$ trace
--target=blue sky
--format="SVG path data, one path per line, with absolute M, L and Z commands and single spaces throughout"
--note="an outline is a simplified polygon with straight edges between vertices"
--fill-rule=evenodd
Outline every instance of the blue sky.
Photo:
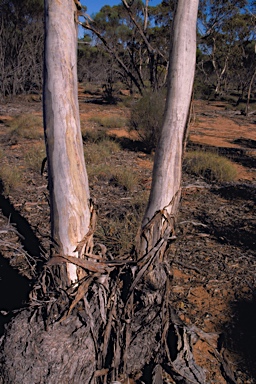
M 87 13 L 90 15 L 94 14 L 92 13 L 96 13 L 105 5 L 111 5 L 109 6 L 117 5 L 121 3 L 121 0 L 81 0 L 81 4 L 87 6 Z M 150 0 L 149 5 L 154 6 L 162 2 L 160 1 L 162 0 Z

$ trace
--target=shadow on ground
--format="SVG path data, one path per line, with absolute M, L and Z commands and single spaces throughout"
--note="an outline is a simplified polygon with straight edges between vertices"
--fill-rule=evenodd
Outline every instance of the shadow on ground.
M 8 260 L 0 254 L 0 318 L 0 337 L 4 331 L 4 325 L 11 319 L 12 315 L 11 311 L 21 308 L 25 305 L 28 300 L 28 295 L 30 290 L 30 286 L 31 282 L 27 278 L 20 275 L 17 270 L 10 266 Z
M 253 379 L 256 379 L 256 356 L 255 352 L 256 338 L 256 332 L 255 328 L 256 322 L 256 298 L 255 296 L 250 300 L 240 300 L 231 304 L 231 308 L 233 313 L 233 322 L 225 325 L 225 331 L 224 329 L 226 347 L 237 354 L 238 365 L 241 369 L 245 369 Z
M 228 201 L 228 205 L 226 202 L 222 207 L 221 203 L 218 209 L 216 200 L 212 205 L 216 204 L 216 209 L 211 210 L 202 208 L 196 215 L 197 220 L 207 225 L 206 232 L 218 239 L 219 243 L 235 246 L 248 250 L 255 251 L 256 249 L 256 237 L 255 214 L 256 189 L 255 185 L 235 183 L 211 188 L 211 193 L 221 197 Z
M 237 144 L 242 145 L 245 147 L 250 148 L 255 148 L 256 150 L 256 140 L 243 138 L 238 138 L 233 141 L 233 143 Z
M 213 235 L 220 240 L 221 243 L 226 243 L 230 244 L 234 246 L 243 247 L 246 249 L 255 250 L 256 248 L 256 234 L 254 230 L 249 227 L 247 222 L 248 229 L 243 229 L 244 222 L 241 221 L 228 226 L 222 225 L 224 226 L 217 225 L 213 230 Z
M 30 290 L 31 282 L 28 278 L 20 275 L 17 269 L 14 269 L 6 258 L 0 253 L 0 332 L 0 336 L 3 332 L 4 328 L 4 324 L 8 322 L 13 315 L 9 312 L 23 307 L 28 299 L 28 295 Z M 21 235 L 20 240 L 24 250 L 36 261 L 36 269 L 38 273 L 42 266 L 44 260 L 41 258 L 42 248 L 39 240 L 34 233 L 28 221 L 23 217 L 19 213 L 12 204 L 9 199 L 2 194 L 3 190 L 3 186 L 0 182 L 0 210 L 3 216 L 5 216 L 18 232 Z M 16 253 L 14 249 L 12 253 Z
M 113 136 L 114 140 L 118 143 L 119 143 L 122 149 L 131 151 L 136 152 L 143 152 L 148 154 L 149 152 L 145 147 L 145 146 L 142 141 L 130 139 L 126 137 L 117 137 Z
M 9 199 L 2 194 L 3 190 L 3 187 L 0 181 L 0 209 L 5 217 L 9 220 L 11 224 L 14 224 L 16 229 L 22 237 L 21 242 L 25 250 L 30 256 L 35 257 L 40 257 L 42 247 L 39 240 L 34 233 L 28 221 L 22 216 L 20 214 L 15 208 L 12 204 Z
M 254 202 L 256 202 L 256 187 L 252 185 L 248 184 L 233 184 L 235 185 L 230 185 L 221 187 L 217 189 L 213 189 L 212 192 L 219 195 L 224 198 L 228 200 L 236 199 L 245 200 L 250 200 Z

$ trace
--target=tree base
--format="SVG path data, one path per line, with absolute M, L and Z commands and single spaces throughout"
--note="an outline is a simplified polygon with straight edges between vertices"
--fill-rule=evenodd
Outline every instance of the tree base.
M 201 340 L 211 345 L 213 357 L 225 376 L 232 382 L 232 371 L 217 349 L 218 334 L 209 335 L 197 328 L 183 323 L 172 308 L 169 298 L 172 287 L 172 278 L 167 257 L 167 250 L 174 233 L 173 227 L 167 217 L 167 225 L 156 243 L 151 244 L 152 230 L 155 234 L 166 219 L 166 213 L 159 214 L 145 227 L 145 231 L 141 236 L 147 244 L 147 250 L 136 263 L 130 259 L 122 260 L 109 260 L 106 255 L 101 255 L 104 249 L 102 245 L 98 255 L 86 254 L 83 259 L 73 259 L 69 257 L 67 261 L 79 264 L 81 280 L 67 289 L 62 285 L 65 267 L 56 267 L 55 262 L 63 262 L 64 257 L 53 258 L 42 274 L 31 295 L 31 308 L 22 311 L 13 319 L 1 340 L 0 373 L 4 384 L 28 383 L 49 384 L 91 383 L 95 384 L 117 382 L 124 383 L 127 378 L 131 378 L 138 383 L 164 383 L 163 378 L 166 371 L 172 383 L 213 383 L 205 370 L 196 363 L 194 356 L 194 345 Z

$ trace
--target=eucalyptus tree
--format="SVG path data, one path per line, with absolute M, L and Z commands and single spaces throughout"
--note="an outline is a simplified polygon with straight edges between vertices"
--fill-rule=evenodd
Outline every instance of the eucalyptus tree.
M 238 72 L 243 72 L 244 47 L 252 38 L 253 27 L 252 24 L 252 18 L 247 11 L 248 0 L 231 1 L 227 2 L 223 0 L 213 2 L 209 0 L 202 0 L 200 3 L 200 21 L 199 25 L 200 35 L 200 49 L 205 55 L 200 64 L 202 71 L 208 76 L 215 87 L 215 94 L 217 95 L 227 89 L 228 83 L 232 79 L 236 84 L 238 79 L 232 76 L 232 69 L 239 68 Z M 212 75 L 210 68 L 209 63 L 211 63 L 212 69 Z
M 95 213 L 90 197 L 79 129 L 76 65 L 76 6 L 68 0 L 45 0 L 45 24 L 46 28 L 45 51 L 44 116 L 45 134 L 48 158 L 49 186 L 51 201 L 52 232 L 55 248 L 31 294 L 31 306 L 16 316 L 1 343 L 1 371 L 4 383 L 83 383 L 128 382 L 132 379 L 146 382 L 161 383 L 164 368 L 173 379 L 187 383 L 206 383 L 205 370 L 196 364 L 193 354 L 193 343 L 205 333 L 182 323 L 169 302 L 170 279 L 166 249 L 175 237 L 175 221 L 179 204 L 182 149 L 193 84 L 196 50 L 196 25 L 198 0 L 178 0 L 175 14 L 168 80 L 168 92 L 162 133 L 156 155 L 150 199 L 136 244 L 136 252 L 125 258 L 112 259 L 103 243 L 93 246 L 93 232 L 95 228 Z
M 131 83 L 131 90 L 133 83 L 141 93 L 142 92 L 143 84 L 136 67 L 135 62 L 134 50 L 131 46 L 131 41 L 133 41 L 132 32 L 128 27 L 123 16 L 123 8 L 120 6 L 104 6 L 95 16 L 93 20 L 86 17 L 84 22 L 82 24 L 85 29 L 91 31 L 94 36 L 94 40 L 96 39 L 96 45 L 99 51 L 105 50 L 106 53 L 114 58 L 116 63 L 115 70 L 121 80 L 127 83 L 127 79 L 130 79 Z
M 105 6 L 91 19 L 87 17 L 82 25 L 86 29 L 91 31 L 98 38 L 97 46 L 102 47 L 114 57 L 119 68 L 122 72 L 121 79 L 129 78 L 141 93 L 145 85 L 150 83 L 152 88 L 156 88 L 165 82 L 168 64 L 168 49 L 170 38 L 170 23 L 172 16 L 174 2 L 172 1 L 167 5 L 161 4 L 156 7 L 150 7 L 147 0 L 145 3 L 141 0 L 130 2 L 124 0 L 121 4 L 113 7 Z
M 255 70 L 255 18 L 249 13 L 247 12 L 234 16 L 226 26 L 226 33 L 233 39 L 232 56 L 229 62 L 229 66 L 227 74 L 229 84 L 231 89 L 235 89 L 240 91 L 240 98 L 243 99 L 248 91 L 251 79 Z

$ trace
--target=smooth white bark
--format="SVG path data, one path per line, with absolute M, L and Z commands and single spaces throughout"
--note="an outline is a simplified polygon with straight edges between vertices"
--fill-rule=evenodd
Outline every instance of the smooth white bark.
M 59 250 L 61 254 L 72 256 L 79 256 L 74 251 L 79 241 L 81 241 L 88 231 L 90 224 L 90 214 L 88 202 L 89 198 L 89 191 L 88 182 L 84 159 L 82 140 L 80 129 L 77 82 L 77 26 L 75 20 L 76 7 L 73 0 L 45 0 L 45 56 L 44 79 L 44 121 L 48 163 L 48 171 L 51 205 L 51 214 L 52 236 L 59 246 Z M 72 264 L 67 264 L 68 276 L 71 282 L 77 280 L 76 267 Z
M 168 79 L 168 90 L 164 121 L 161 135 L 156 152 L 153 173 L 153 177 L 150 196 L 148 206 L 144 217 L 143 226 L 153 217 L 156 212 L 161 210 L 166 209 L 169 214 L 175 214 L 178 207 L 182 165 L 183 139 L 186 127 L 189 111 L 194 78 L 196 54 L 196 27 L 198 7 L 198 0 L 178 0 L 172 31 L 172 46 L 170 52 L 170 59 Z

